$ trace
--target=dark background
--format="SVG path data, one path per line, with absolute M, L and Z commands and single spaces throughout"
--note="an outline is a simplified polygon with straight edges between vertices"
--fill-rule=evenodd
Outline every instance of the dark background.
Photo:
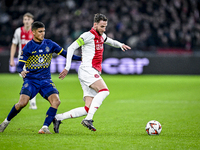
M 104 59 L 111 57 L 118 58 L 149 58 L 149 66 L 144 66 L 142 74 L 199 74 L 200 42 L 200 0 L 125 0 L 121 1 L 117 0 L 103 0 L 99 1 L 95 0 L 26 0 L 0 0 L 0 72 L 9 72 L 8 70 L 9 56 L 12 39 L 15 29 L 23 25 L 22 21 L 24 13 L 28 12 L 33 13 L 35 21 L 40 21 L 44 23 L 46 27 L 46 34 L 45 38 L 51 39 L 56 42 L 65 49 L 84 32 L 90 30 L 93 24 L 93 18 L 95 13 L 102 13 L 106 15 L 108 19 L 108 23 L 106 35 L 123 43 L 128 44 L 132 49 L 125 53 L 118 49 L 105 45 Z M 74 53 L 81 56 L 80 49 Z

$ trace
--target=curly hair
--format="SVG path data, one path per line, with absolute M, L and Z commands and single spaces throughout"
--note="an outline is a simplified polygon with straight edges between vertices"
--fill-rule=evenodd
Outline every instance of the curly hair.
M 102 19 L 104 21 L 108 21 L 108 20 L 105 15 L 98 13 L 94 15 L 94 22 L 99 23 Z

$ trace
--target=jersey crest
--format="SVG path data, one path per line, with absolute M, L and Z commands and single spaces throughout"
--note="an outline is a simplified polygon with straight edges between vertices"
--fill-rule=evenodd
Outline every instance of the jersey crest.
M 47 45 L 45 49 L 47 53 L 50 51 L 49 47 Z

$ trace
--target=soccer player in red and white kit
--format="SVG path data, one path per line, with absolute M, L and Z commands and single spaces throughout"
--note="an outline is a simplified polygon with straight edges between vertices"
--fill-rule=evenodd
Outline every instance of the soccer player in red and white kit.
M 56 114 L 54 121 L 54 130 L 57 134 L 59 131 L 59 126 L 62 120 L 70 118 L 73 118 L 82 116 L 87 115 L 85 119 L 80 123 L 92 131 L 96 131 L 96 129 L 93 125 L 93 117 L 96 111 L 101 105 L 103 101 L 109 94 L 109 90 L 106 84 L 100 75 L 102 68 L 101 63 L 102 65 L 103 45 L 104 43 L 114 47 L 120 48 L 124 51 L 132 48 L 108 37 L 107 37 L 105 33 L 107 25 L 107 19 L 105 15 L 97 13 L 94 17 L 94 22 L 93 26 L 90 31 L 84 33 L 75 41 L 69 46 L 67 55 L 66 66 L 64 70 L 60 73 L 59 78 L 64 79 L 70 69 L 72 56 L 74 52 L 77 48 L 81 47 L 82 51 L 82 61 L 78 71 L 78 77 L 83 90 L 83 98 L 85 102 L 85 107 L 79 107 L 71 110 L 62 114 Z
M 28 12 L 23 15 L 23 22 L 24 26 L 20 27 L 19 27 L 15 30 L 14 35 L 12 41 L 12 43 L 10 53 L 10 67 L 15 66 L 14 58 L 16 51 L 18 45 L 18 61 L 21 54 L 21 52 L 24 47 L 29 41 L 33 39 L 33 34 L 31 28 L 31 26 L 34 20 L 34 16 L 30 13 Z M 37 109 L 36 102 L 36 97 L 35 97 L 30 100 L 30 109 Z

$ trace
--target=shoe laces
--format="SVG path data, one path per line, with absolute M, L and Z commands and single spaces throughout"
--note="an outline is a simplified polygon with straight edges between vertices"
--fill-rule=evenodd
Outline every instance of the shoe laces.
M 93 120 L 89 120 L 87 121 L 93 125 L 94 120 L 93 122 Z

